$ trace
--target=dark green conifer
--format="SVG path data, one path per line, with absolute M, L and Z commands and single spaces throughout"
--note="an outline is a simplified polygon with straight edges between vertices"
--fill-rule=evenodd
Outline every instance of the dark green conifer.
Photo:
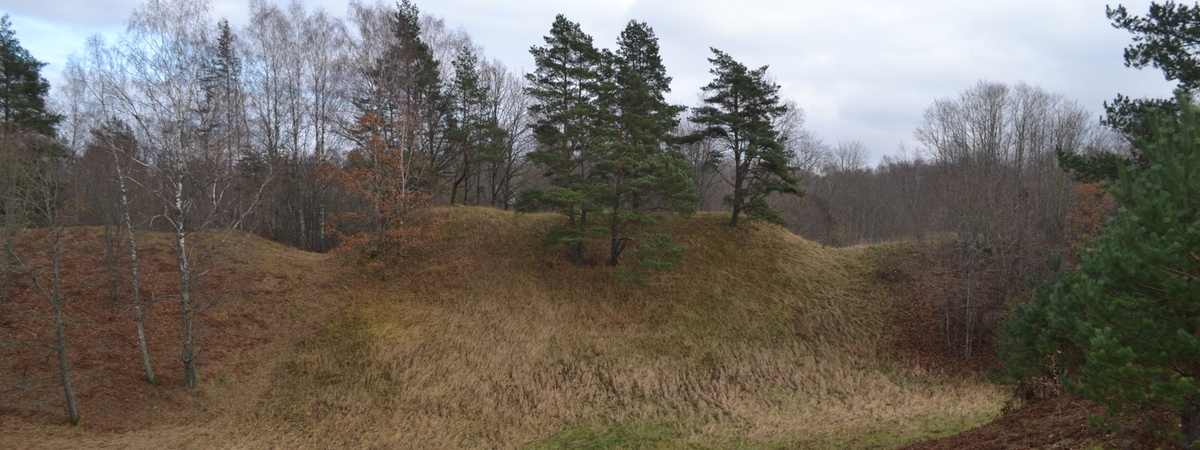
M 742 213 L 753 219 L 759 219 L 782 225 L 787 224 L 766 202 L 766 197 L 773 193 L 805 195 L 797 186 L 798 180 L 792 174 L 793 168 L 789 165 L 795 153 L 788 149 L 773 125 L 773 120 L 787 111 L 778 94 L 779 86 L 766 79 L 767 66 L 751 70 L 728 55 L 714 48 L 714 57 L 708 60 L 714 65 L 710 72 L 717 77 L 703 88 L 705 105 L 696 109 L 691 120 L 705 127 L 703 134 L 718 141 L 731 159 L 733 174 L 729 182 L 734 192 L 724 200 L 733 210 L 730 226 L 737 226 Z
M 1057 281 L 1039 286 L 1032 302 L 1016 306 L 1001 343 L 1006 362 L 1005 373 L 1018 380 L 1045 374 L 1059 375 L 1067 387 L 1085 397 L 1109 406 L 1111 413 L 1135 415 L 1147 408 L 1168 411 L 1179 417 L 1182 440 L 1191 449 L 1200 436 L 1200 257 L 1200 142 L 1200 113 L 1185 95 L 1176 100 L 1182 107 L 1178 118 L 1158 121 L 1152 142 L 1141 147 L 1145 168 L 1123 167 L 1111 193 L 1123 207 L 1109 223 L 1106 233 L 1079 252 L 1080 266 L 1059 270 Z
M 46 64 L 36 60 L 26 49 L 21 46 L 12 29 L 9 17 L 6 13 L 0 20 L 0 112 L 6 132 L 22 129 L 48 136 L 54 136 L 54 127 L 64 118 L 46 109 L 45 98 L 49 94 L 50 85 L 40 74 L 40 70 Z

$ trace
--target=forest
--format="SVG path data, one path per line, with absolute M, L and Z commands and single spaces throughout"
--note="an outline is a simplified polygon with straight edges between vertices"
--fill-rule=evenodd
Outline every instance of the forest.
M 49 354 L 37 366 L 5 366 L 0 382 L 20 387 L 54 380 L 71 425 L 82 420 L 72 383 L 73 357 L 93 344 L 82 329 L 99 325 L 72 315 L 103 301 L 137 339 L 140 379 L 159 384 L 164 369 L 188 392 L 204 387 L 201 350 L 212 331 L 198 322 L 238 296 L 221 285 L 255 235 L 306 252 L 329 253 L 364 277 L 383 283 L 404 283 L 459 220 L 438 209 L 483 207 L 519 217 L 554 214 L 537 238 L 548 267 L 611 274 L 609 282 L 644 290 L 667 289 L 696 248 L 676 230 L 716 212 L 727 227 L 779 226 L 823 249 L 903 248 L 917 260 L 880 263 L 876 277 L 885 280 L 931 275 L 924 288 L 941 351 L 965 365 L 991 365 L 990 378 L 1027 398 L 1075 394 L 1107 407 L 1108 424 L 1171 422 L 1160 434 L 1188 449 L 1200 438 L 1200 385 L 1195 381 L 1200 351 L 1200 198 L 1200 119 L 1191 93 L 1200 85 L 1200 61 L 1195 54 L 1200 8 L 1174 3 L 1154 4 L 1144 18 L 1119 7 L 1108 9 L 1108 20 L 1134 37 L 1124 56 L 1129 67 L 1159 69 L 1179 86 L 1175 99 L 1133 99 L 1117 95 L 1102 114 L 1035 85 L 980 81 L 952 97 L 931 100 L 912 132 L 918 145 L 872 165 L 861 141 L 827 142 L 806 128 L 804 106 L 784 97 L 768 66 L 748 67 L 726 52 L 711 48 L 711 82 L 700 89 L 695 106 L 670 104 L 671 80 L 651 24 L 631 20 L 613 43 L 598 43 L 562 14 L 531 49 L 536 68 L 524 74 L 485 54 L 478 42 L 407 0 L 394 4 L 351 2 L 345 20 L 318 9 L 251 0 L 249 23 L 238 27 L 215 17 L 207 0 L 151 0 L 137 7 L 119 38 L 93 37 L 72 57 L 52 97 L 39 61 L 22 47 L 7 17 L 1 22 L 0 145 L 0 358 Z M 172 365 L 153 361 L 147 320 L 175 322 Z

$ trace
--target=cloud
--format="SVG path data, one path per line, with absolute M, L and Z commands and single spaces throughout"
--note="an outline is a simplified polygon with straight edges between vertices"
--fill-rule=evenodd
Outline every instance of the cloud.
M 1131 41 L 1128 32 L 1113 29 L 1104 14 L 1104 0 L 1013 0 L 997 2 L 863 0 L 836 2 L 821 0 L 713 0 L 531 1 L 467 0 L 414 1 L 423 12 L 444 18 L 448 26 L 466 30 L 491 58 L 498 58 L 514 69 L 533 70 L 529 47 L 541 44 L 556 14 L 562 13 L 593 35 L 597 46 L 613 48 L 617 36 L 629 20 L 645 21 L 655 29 L 670 76 L 674 77 L 672 101 L 694 106 L 700 87 L 710 82 L 709 47 L 719 48 L 750 67 L 768 65 L 786 95 L 807 110 L 809 128 L 828 141 L 863 140 L 876 156 L 893 153 L 898 142 L 911 140 L 911 132 L 934 99 L 952 97 L 981 80 L 1010 83 L 1023 81 L 1078 101 L 1099 116 L 1102 102 L 1120 93 L 1133 96 L 1168 97 L 1172 88 L 1155 69 L 1139 71 L 1123 67 L 1122 50 Z M 46 71 L 56 76 L 67 54 L 82 48 L 83 39 L 97 30 L 118 28 L 138 4 L 137 0 L 0 0 L 0 5 L 13 14 L 18 36 L 36 56 L 53 64 Z M 245 23 L 246 0 L 213 0 L 214 19 L 225 15 L 236 25 Z M 346 16 L 346 0 L 306 0 L 307 8 L 319 7 L 336 16 Z M 1127 4 L 1131 12 L 1144 15 L 1149 3 Z
M 101 26 L 108 26 L 122 24 L 128 17 L 129 12 L 141 2 L 137 0 L 56 0 L 52 1 L 40 0 L 1 0 L 0 8 L 15 15 L 21 15 L 33 19 L 40 19 L 46 21 L 78 25 Z

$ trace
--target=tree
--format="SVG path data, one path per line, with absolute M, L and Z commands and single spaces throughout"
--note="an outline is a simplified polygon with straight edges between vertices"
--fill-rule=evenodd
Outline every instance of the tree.
M 686 162 L 679 153 L 666 151 L 672 140 L 671 132 L 679 123 L 678 117 L 684 108 L 666 102 L 664 94 L 670 91 L 670 80 L 662 63 L 654 31 L 645 23 L 631 21 L 618 38 L 618 50 L 612 62 L 616 67 L 612 73 L 614 90 L 599 99 L 610 112 L 600 116 L 612 118 L 617 133 L 598 155 L 594 173 L 600 182 L 592 195 L 607 216 L 607 226 L 610 239 L 609 266 L 618 267 L 620 256 L 630 243 L 636 245 L 634 266 L 621 271 L 628 278 L 644 282 L 646 277 L 681 263 L 682 248 L 675 246 L 659 226 L 660 216 L 666 212 L 691 214 L 695 200 L 695 191 Z
M 481 63 L 482 80 L 489 86 L 488 90 L 492 97 L 490 101 L 490 114 L 498 128 L 503 131 L 503 138 L 484 154 L 477 187 L 486 195 L 491 206 L 507 209 L 513 206 L 514 200 L 531 178 L 528 161 L 524 156 L 534 144 L 529 121 L 529 98 L 524 94 L 525 78 L 511 72 L 498 59 Z
M 5 265 L 28 282 L 31 309 L 40 312 L 34 316 L 44 318 L 53 337 L 50 345 L 42 341 L 0 337 L 0 346 L 14 345 L 46 349 L 55 355 L 71 424 L 78 424 L 80 416 L 72 383 L 67 327 L 72 323 L 65 312 L 76 286 L 70 286 L 71 280 L 63 276 L 62 269 L 66 261 L 67 241 L 65 237 L 69 210 L 66 186 L 66 151 L 48 137 L 39 135 L 18 137 L 10 135 L 0 143 L 0 154 L 8 180 L 14 184 L 2 192 L 5 209 L 2 217 L 4 228 L 0 243 L 5 255 Z M 44 303 L 42 309 L 34 305 Z
M 404 152 L 412 178 L 412 185 L 431 192 L 436 189 L 439 176 L 454 154 L 447 152 L 448 145 L 443 142 L 446 113 L 449 106 L 443 96 L 439 61 L 435 60 L 429 47 L 421 38 L 419 9 L 407 0 L 403 0 L 395 11 L 389 14 L 386 22 L 391 31 L 381 52 L 366 68 L 365 86 L 354 101 L 360 117 L 369 113 L 381 120 L 380 136 L 388 147 Z
M 49 84 L 39 73 L 44 64 L 38 61 L 18 42 L 7 13 L 0 20 L 0 115 L 0 139 L 14 143 L 0 157 L 4 163 L 0 170 L 0 192 L 5 200 L 0 206 L 0 213 L 7 217 L 19 213 L 20 206 L 12 201 L 23 188 L 20 183 L 30 181 L 20 173 L 18 161 L 27 156 L 23 154 L 30 149 L 41 149 L 47 146 L 38 143 L 42 136 L 54 137 L 54 127 L 62 120 L 62 116 L 46 109 L 45 101 L 50 88 Z M 3 269 L 7 262 L 7 253 L 0 257 L 0 296 L 5 295 L 10 283 L 11 272 Z
M 260 214 L 249 227 L 273 239 L 311 251 L 328 251 L 330 244 L 323 221 L 334 204 L 318 173 L 341 153 L 343 128 L 349 120 L 346 90 L 353 71 L 348 63 L 350 40 L 344 23 L 319 10 L 307 13 L 298 2 L 286 8 L 256 0 L 250 3 L 250 23 L 239 34 L 237 53 L 243 58 L 242 73 L 246 129 L 249 133 L 239 163 L 248 176 L 258 176 L 267 167 L 275 176 Z
M 657 39 L 648 24 L 631 21 L 619 37 L 617 53 L 594 48 L 591 38 L 560 14 L 553 25 L 545 47 L 532 49 L 539 69 L 528 77 L 532 83 L 527 92 L 537 101 L 529 110 L 540 118 L 533 128 L 540 147 L 527 156 L 546 170 L 553 186 L 545 190 L 523 191 L 521 209 L 550 206 L 568 217 L 568 227 L 554 227 L 544 240 L 547 245 L 564 244 L 571 248 L 574 265 L 583 263 L 583 243 L 589 236 L 609 235 L 608 265 L 617 267 L 626 248 L 636 248 L 634 265 L 618 270 L 625 278 L 642 282 L 649 276 L 680 263 L 682 252 L 658 226 L 663 213 L 690 213 L 696 198 L 686 162 L 679 154 L 668 150 L 682 107 L 671 105 L 663 98 L 671 83 L 659 55 Z M 589 226 L 589 216 L 602 219 Z
M 773 125 L 774 119 L 787 111 L 778 94 L 779 86 L 769 81 L 766 76 L 767 66 L 751 70 L 728 55 L 713 48 L 714 57 L 708 60 L 715 66 L 710 71 L 716 78 L 703 88 L 705 105 L 696 109 L 691 120 L 706 127 L 704 135 L 721 143 L 721 151 L 730 158 L 732 165 L 732 179 L 726 180 L 734 192 L 725 201 L 733 210 L 730 225 L 736 227 L 743 212 L 750 218 L 766 220 L 773 223 L 786 224 L 780 216 L 766 204 L 766 197 L 773 193 L 790 194 L 800 196 L 804 194 L 797 186 L 798 180 L 793 176 L 790 164 L 794 156 Z
M 1120 5 L 1115 9 L 1106 7 L 1106 14 L 1115 28 L 1124 29 L 1134 34 L 1134 44 L 1124 50 L 1125 65 L 1141 69 L 1150 66 L 1161 69 L 1167 79 L 1179 82 L 1179 87 L 1187 91 L 1193 91 L 1200 87 L 1200 60 L 1194 53 L 1200 46 L 1200 6 L 1189 6 L 1168 1 L 1163 4 L 1151 3 L 1147 17 L 1131 16 L 1125 7 Z
M 262 183 L 245 184 L 237 172 L 237 155 L 227 143 L 237 128 L 210 126 L 218 123 L 209 92 L 214 57 L 219 59 L 218 46 L 213 45 L 214 26 L 206 20 L 209 6 L 205 0 L 150 1 L 133 12 L 128 29 L 117 47 L 107 48 L 96 39 L 87 76 L 100 117 L 114 116 L 130 126 L 139 146 L 137 165 L 148 174 L 144 185 L 162 212 L 154 218 L 163 222 L 172 235 L 171 248 L 175 258 L 179 290 L 169 297 L 179 301 L 181 326 L 180 356 L 186 388 L 195 388 L 198 382 L 195 322 L 199 314 L 221 302 L 220 296 L 198 290 L 197 283 L 225 261 L 243 239 L 237 233 L 257 206 L 271 174 L 266 174 Z
M 46 109 L 45 100 L 51 86 L 40 74 L 40 69 L 46 64 L 36 60 L 22 47 L 16 37 L 7 13 L 0 20 L 0 79 L 0 113 L 3 124 L 9 132 L 15 127 L 22 128 L 47 136 L 53 136 L 55 126 L 62 120 L 62 116 Z
M 1133 43 L 1124 50 L 1125 65 L 1139 69 L 1154 67 L 1162 70 L 1166 80 L 1178 81 L 1178 88 L 1186 92 L 1193 92 L 1200 87 L 1200 59 L 1195 54 L 1200 45 L 1200 6 L 1189 6 L 1168 1 L 1162 4 L 1151 3 L 1146 17 L 1131 15 L 1125 7 L 1120 5 L 1116 8 L 1106 7 L 1106 14 L 1114 28 L 1126 30 L 1133 34 Z M 1101 123 L 1121 134 L 1129 144 L 1155 138 L 1153 127 L 1158 119 L 1150 117 L 1151 113 L 1178 117 L 1179 108 L 1174 99 L 1133 99 L 1119 94 L 1112 102 L 1104 102 L 1106 114 Z M 1119 168 L 1126 165 L 1147 165 L 1135 144 L 1129 155 L 1107 152 L 1087 154 L 1060 152 L 1058 156 L 1061 165 L 1080 182 L 1116 181 Z
M 145 331 L 144 310 L 151 300 L 143 297 L 141 292 L 142 278 L 138 241 L 136 234 L 134 204 L 138 201 L 135 197 L 141 189 L 144 171 L 138 161 L 142 160 L 133 130 L 120 119 L 110 118 L 91 130 L 91 135 L 82 163 L 105 167 L 113 170 L 103 172 L 108 178 L 106 182 L 116 192 L 106 192 L 108 202 L 117 202 L 116 215 L 117 230 L 124 231 L 124 239 L 129 258 L 129 281 L 130 303 L 134 311 L 136 332 L 147 382 L 153 384 L 157 381 L 150 358 Z M 95 189 L 101 186 L 91 186 Z
M 433 231 L 433 226 L 419 226 L 410 220 L 414 212 L 428 207 L 431 196 L 415 188 L 412 164 L 406 153 L 388 145 L 385 136 L 386 123 L 378 116 L 368 113 L 361 117 L 351 132 L 359 145 L 347 155 L 346 167 L 337 172 L 337 178 L 350 197 L 357 201 L 358 209 L 333 218 L 330 222 L 330 232 L 337 234 L 342 246 L 364 256 L 370 266 L 378 268 L 382 280 L 386 281 L 390 268 L 390 260 L 425 241 Z
M 1177 96 L 1182 115 L 1157 123 L 1154 140 L 1140 148 L 1149 165 L 1144 168 L 1122 167 L 1119 182 L 1109 189 L 1121 207 L 1103 235 L 1078 252 L 1079 267 L 1058 269 L 1057 280 L 1041 283 L 1031 303 L 1014 306 L 1013 318 L 1006 328 L 1006 339 L 1001 342 L 1008 376 L 1021 380 L 1044 374 L 1060 375 L 1063 385 L 1087 398 L 1108 405 L 1112 413 L 1134 414 L 1140 406 L 1177 415 L 1184 445 L 1194 449 L 1200 439 L 1200 336 L 1200 208 L 1200 112 L 1191 103 L 1191 97 Z
M 1079 154 L 1103 139 L 1089 112 L 1074 102 L 1034 86 L 980 82 L 953 98 L 937 100 L 927 110 L 913 134 L 938 165 L 946 184 L 942 186 L 944 204 L 941 216 L 944 228 L 953 233 L 954 269 L 963 280 L 957 292 L 946 297 L 942 305 L 946 322 L 947 342 L 967 359 L 996 325 L 994 318 L 1012 292 L 1024 287 L 1023 278 L 1028 271 L 1037 270 L 1048 249 L 1061 245 L 1074 186 L 1056 163 L 1055 149 Z
M 451 188 L 450 203 L 456 204 L 461 186 L 462 190 L 462 202 L 468 202 L 472 181 L 483 162 L 496 161 L 501 157 L 506 132 L 498 125 L 498 119 L 493 112 L 490 89 L 481 78 L 478 58 L 469 47 L 463 47 L 453 63 L 454 76 L 446 96 L 451 101 L 450 114 L 447 134 L 450 141 L 456 146 L 461 157 L 457 162 Z M 480 202 L 477 191 L 476 203 Z
M 600 117 L 606 112 L 600 105 L 600 98 L 610 94 L 613 87 L 604 73 L 611 57 L 593 47 L 592 37 L 582 32 L 579 26 L 559 14 L 553 23 L 544 47 L 532 47 L 530 51 L 534 57 L 536 70 L 526 76 L 530 83 L 525 92 L 536 102 L 528 109 L 537 119 L 532 128 L 539 148 L 526 156 L 543 168 L 552 186 L 544 190 L 523 190 L 518 206 L 518 210 L 532 210 L 542 206 L 551 207 L 568 218 L 567 227 L 555 227 L 542 241 L 548 245 L 565 245 L 571 249 L 572 262 L 576 267 L 583 264 L 584 243 L 587 237 L 602 231 L 588 225 L 589 214 L 597 212 L 597 207 L 588 201 L 588 193 L 598 188 L 593 172 L 601 146 L 611 140 L 605 134 L 613 131 L 603 124 L 611 123 L 611 118 Z
M 690 168 L 690 175 L 697 198 L 694 209 L 702 211 L 711 211 L 719 208 L 721 193 L 719 191 L 721 180 L 719 169 L 722 153 L 716 148 L 716 143 L 712 140 L 700 138 L 696 139 L 689 139 L 683 138 L 680 143 L 677 151 L 684 159 Z M 701 136 L 703 129 L 689 119 L 681 122 L 674 134 L 681 137 Z

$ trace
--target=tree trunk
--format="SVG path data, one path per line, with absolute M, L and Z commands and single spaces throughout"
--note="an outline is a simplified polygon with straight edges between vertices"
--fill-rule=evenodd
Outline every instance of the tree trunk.
M 195 365 L 195 355 L 193 345 L 193 320 L 194 310 L 191 305 L 191 264 L 188 253 L 186 228 L 184 227 L 185 213 L 182 194 L 183 187 L 180 181 L 174 187 L 176 218 L 175 224 L 176 230 L 177 261 L 179 266 L 180 286 L 179 300 L 180 300 L 182 335 L 181 355 L 184 371 L 185 386 L 189 389 L 195 388 L 197 384 L 197 375 Z
M 739 218 L 743 205 L 743 201 L 745 177 L 745 172 L 742 166 L 742 159 L 743 157 L 740 144 L 735 143 L 734 156 L 734 167 L 733 200 L 731 205 L 733 210 L 730 226 L 735 227 L 739 226 Z M 735 142 L 740 138 L 735 131 Z
M 735 179 L 736 177 L 734 188 L 732 205 L 732 216 L 730 226 L 735 227 L 739 226 L 739 218 L 743 205 L 743 192 L 742 181 L 739 175 L 735 174 Z
M 614 232 L 611 238 L 610 257 L 609 265 L 612 267 L 615 267 L 619 265 L 619 255 L 621 252 L 621 244 L 622 240 L 618 237 L 616 233 Z
M 67 352 L 67 346 L 63 322 L 60 309 L 58 316 L 58 323 L 56 327 L 57 349 L 59 368 L 69 413 L 70 424 L 75 425 L 79 423 L 80 417 L 77 406 L 75 396 L 71 382 L 68 357 Z
M 195 365 L 195 354 L 193 346 L 193 325 L 194 311 L 191 305 L 190 290 L 191 286 L 190 279 L 190 265 L 187 259 L 185 250 L 186 240 L 185 235 L 180 234 L 177 241 L 180 246 L 179 257 L 181 286 L 180 291 L 180 297 L 182 336 L 181 359 L 184 370 L 185 386 L 189 389 L 195 388 L 197 384 L 197 375 Z
M 148 351 L 144 328 L 143 307 L 140 303 L 135 303 L 134 307 L 135 311 L 136 327 L 138 338 L 139 346 L 143 362 L 147 382 L 153 384 L 157 381 L 152 367 Z
M 621 247 L 621 239 L 619 236 L 618 219 L 619 205 L 616 205 L 611 213 L 610 228 L 611 232 L 610 253 L 610 259 L 609 264 L 612 268 L 618 266 L 619 262 L 619 256 L 622 250 Z
M 580 267 L 583 265 L 584 241 L 582 240 L 576 244 L 572 250 L 572 263 L 574 267 Z M 580 234 L 582 235 L 586 227 L 586 212 L 581 211 L 579 225 Z M 574 225 L 572 222 L 572 228 Z
M 191 389 L 197 387 L 198 378 L 195 366 L 195 358 L 192 335 L 192 325 L 193 313 L 186 306 L 183 311 L 182 328 L 182 344 L 181 359 L 183 363 L 185 383 L 186 388 Z M 187 300 L 181 300 L 181 304 L 187 304 Z M 187 298 L 187 293 L 182 296 Z
M 456 199 L 459 186 L 464 184 L 468 177 L 470 162 L 469 148 L 465 142 L 462 145 L 462 152 L 463 156 L 461 174 L 456 177 L 452 185 L 452 189 L 450 203 L 452 205 L 456 204 Z M 468 199 L 469 191 L 464 188 L 463 197 L 463 203 L 467 203 Z
M 127 188 L 125 183 L 126 175 L 122 168 L 115 152 L 113 152 L 114 164 L 117 170 L 121 199 L 123 224 L 126 230 L 131 260 L 131 299 L 134 307 L 137 335 L 147 381 L 152 384 L 157 381 L 151 364 L 146 341 L 144 327 L 143 303 L 140 297 L 140 281 L 138 248 L 133 227 Z

